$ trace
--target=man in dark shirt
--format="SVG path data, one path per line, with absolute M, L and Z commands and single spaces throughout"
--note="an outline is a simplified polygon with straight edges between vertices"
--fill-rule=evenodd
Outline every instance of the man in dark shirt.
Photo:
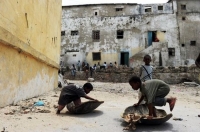
M 60 95 L 58 103 L 59 104 L 57 112 L 57 114 L 60 114 L 60 112 L 67 104 L 72 102 L 73 101 L 76 107 L 77 106 L 81 104 L 81 99 L 79 98 L 83 97 L 87 99 L 93 100 L 97 100 L 93 98 L 88 96 L 87 94 L 94 89 L 93 88 L 93 87 L 91 83 L 86 83 L 82 86 L 84 87 L 80 87 L 75 85 L 69 85 L 64 87 L 61 92 Z

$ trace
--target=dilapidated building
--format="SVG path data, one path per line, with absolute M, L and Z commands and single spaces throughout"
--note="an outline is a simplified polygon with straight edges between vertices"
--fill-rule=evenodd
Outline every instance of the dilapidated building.
M 181 57 L 182 63 L 188 63 L 187 61 L 193 60 L 197 58 L 197 57 L 200 52 L 200 7 L 200 0 L 177 0 L 177 16 L 179 31 L 179 35 L 180 41 L 179 46 L 180 44 Z
M 195 59 L 195 55 L 190 52 L 191 47 L 195 52 L 199 52 L 199 48 L 197 48 L 199 41 L 197 38 L 198 28 L 191 28 L 194 24 L 198 24 L 199 18 L 199 13 L 189 13 L 184 11 L 185 15 L 182 16 L 182 4 L 186 5 L 190 1 L 184 0 L 187 2 L 172 0 L 168 2 L 160 4 L 128 4 L 130 3 L 122 4 L 93 4 L 85 5 L 63 6 L 62 11 L 61 51 L 61 60 L 64 65 L 70 65 L 78 62 L 78 60 L 87 62 L 92 65 L 98 62 L 101 64 L 104 62 L 117 62 L 118 64 L 127 65 L 134 68 L 144 62 L 141 61 L 145 54 L 150 54 L 152 57 L 152 65 L 157 66 L 175 66 L 184 65 L 187 58 Z M 186 7 L 186 10 L 192 8 L 192 4 L 188 4 L 191 6 Z M 186 18 L 186 20 L 182 21 L 182 17 Z M 192 19 L 191 23 L 188 19 Z M 194 31 L 196 32 L 196 37 L 194 32 Z M 193 33 L 188 33 L 188 31 Z

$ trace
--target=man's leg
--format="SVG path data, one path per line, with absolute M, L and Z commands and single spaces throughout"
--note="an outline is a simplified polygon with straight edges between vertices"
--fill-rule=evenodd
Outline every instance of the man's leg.
M 79 106 L 81 103 L 81 99 L 80 98 L 78 99 L 73 101 L 75 106 Z
M 165 96 L 167 96 L 170 90 L 168 86 L 163 86 L 165 87 L 160 87 L 157 91 L 155 101 L 155 106 L 163 106 L 167 104 L 165 103 L 169 103 L 170 109 L 170 111 L 172 111 L 174 107 L 176 102 L 176 98 L 172 97 L 173 98 L 165 98 Z
M 64 105 L 59 105 L 57 110 L 56 114 L 60 114 L 60 111 L 66 106 Z
M 152 103 L 156 106 L 165 106 L 167 102 L 168 104 L 169 102 L 170 111 L 172 111 L 174 107 L 176 102 L 176 98 L 172 97 L 173 98 L 166 98 L 156 97 L 154 102 Z

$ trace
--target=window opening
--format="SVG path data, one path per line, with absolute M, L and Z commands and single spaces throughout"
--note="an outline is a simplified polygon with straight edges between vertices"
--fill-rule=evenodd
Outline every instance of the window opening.
M 116 11 L 122 11 L 124 9 L 122 8 L 116 8 Z
M 75 36 L 78 35 L 78 31 L 76 29 L 75 31 L 71 31 L 71 36 Z
M 145 8 L 145 12 L 152 12 L 152 7 L 150 6 L 146 6 Z
M 183 22 L 185 20 L 187 19 L 184 17 L 182 17 Z
M 124 31 L 122 30 L 117 30 L 117 39 L 123 39 Z
M 92 36 L 93 40 L 99 40 L 100 38 L 100 31 L 99 30 L 96 30 L 92 31 Z
M 61 36 L 64 36 L 65 35 L 65 31 L 61 31 Z
M 158 6 L 158 10 L 163 10 L 163 6 Z
M 181 10 L 186 10 L 186 5 L 181 5 Z
M 196 46 L 196 41 L 190 41 L 190 45 L 192 46 Z
M 93 61 L 100 60 L 101 60 L 101 53 L 99 52 L 94 52 L 92 53 L 93 59 Z
M 168 48 L 168 52 L 169 56 L 175 56 L 175 48 Z

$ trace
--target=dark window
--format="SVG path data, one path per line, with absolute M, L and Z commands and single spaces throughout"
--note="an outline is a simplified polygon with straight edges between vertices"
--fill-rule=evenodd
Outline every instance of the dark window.
M 95 12 L 95 16 L 99 15 L 97 14 L 99 13 Z
M 123 39 L 123 37 L 124 31 L 120 30 L 117 30 L 117 39 Z
M 163 6 L 158 6 L 158 10 L 163 10 Z
M 77 30 L 75 31 L 71 31 L 71 36 L 75 36 L 78 35 L 78 31 Z
M 100 38 L 100 31 L 99 30 L 96 30 L 92 31 L 92 36 L 93 40 L 99 40 Z
M 196 46 L 196 41 L 190 41 L 190 45 L 192 46 Z
M 175 48 L 168 48 L 168 52 L 169 56 L 175 56 Z
M 186 20 L 186 18 L 184 17 L 182 17 L 182 20 Z
M 145 7 L 145 12 L 152 12 L 152 8 L 150 7 Z
M 124 9 L 122 8 L 116 8 L 116 11 L 122 11 Z
M 181 5 L 181 10 L 186 10 L 186 5 Z
M 101 53 L 100 52 L 96 52 L 94 53 L 93 51 L 92 56 L 93 54 L 93 58 L 94 62 L 96 60 L 101 60 Z
M 185 47 L 185 44 L 182 44 L 182 47 Z
M 61 31 L 61 36 L 64 36 L 65 35 L 65 31 Z

